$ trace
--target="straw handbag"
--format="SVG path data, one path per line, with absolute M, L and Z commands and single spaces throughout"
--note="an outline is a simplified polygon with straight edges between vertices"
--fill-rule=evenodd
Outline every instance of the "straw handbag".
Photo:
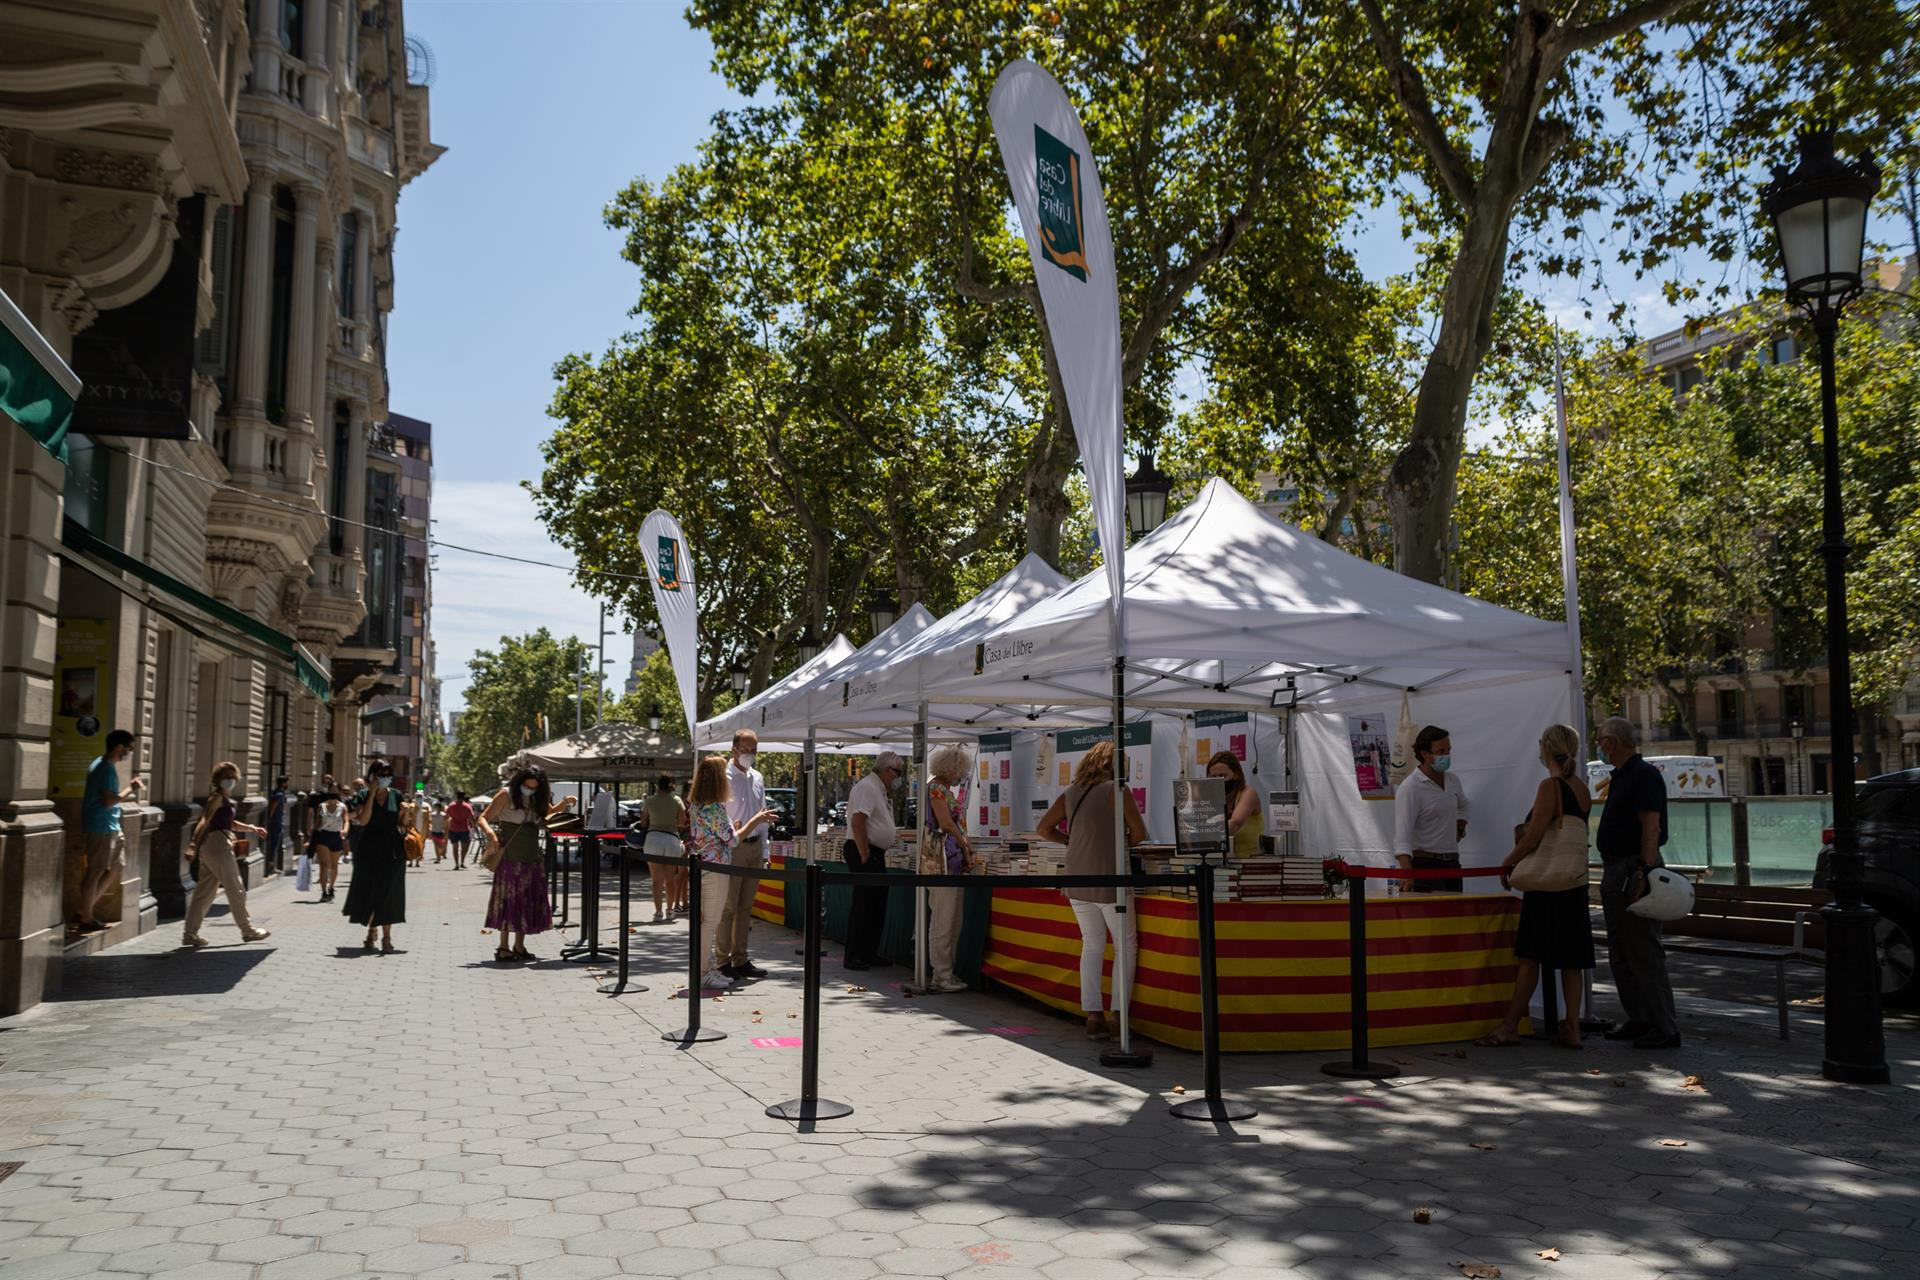
M 1588 878 L 1588 830 L 1586 824 L 1565 814 L 1561 802 L 1559 785 L 1553 788 L 1555 813 L 1538 847 L 1513 867 L 1507 881 L 1514 889 L 1537 892 L 1557 892 L 1570 890 L 1585 884 Z

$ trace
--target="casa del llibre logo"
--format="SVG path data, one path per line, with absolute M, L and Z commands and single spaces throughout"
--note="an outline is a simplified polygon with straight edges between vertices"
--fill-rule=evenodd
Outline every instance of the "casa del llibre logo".
M 1035 124 L 1037 210 L 1041 251 L 1045 259 L 1083 282 L 1088 280 L 1079 161 L 1076 151 Z
M 657 557 L 657 576 L 660 587 L 668 591 L 678 591 L 680 587 L 680 577 L 678 563 L 678 540 L 661 534 L 658 538 Z

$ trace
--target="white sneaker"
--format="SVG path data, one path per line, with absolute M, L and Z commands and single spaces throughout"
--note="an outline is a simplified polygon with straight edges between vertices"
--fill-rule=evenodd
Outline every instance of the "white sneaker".
M 242 932 L 242 939 L 248 942 L 263 941 L 271 936 L 269 929 L 252 928 Z
M 716 971 L 703 974 L 701 982 L 702 989 L 719 990 L 728 990 L 735 984 L 731 978 Z
M 965 982 L 954 979 L 947 980 L 936 980 L 930 984 L 929 990 L 938 993 L 958 993 L 968 991 L 968 986 Z

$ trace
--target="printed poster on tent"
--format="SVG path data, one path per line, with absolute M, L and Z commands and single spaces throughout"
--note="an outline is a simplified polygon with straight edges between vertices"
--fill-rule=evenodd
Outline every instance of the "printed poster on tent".
M 1108 726 L 1098 728 L 1063 730 L 1054 735 L 1053 791 L 1056 795 L 1070 785 L 1074 772 L 1088 751 L 1097 743 L 1111 740 L 1113 730 Z M 1133 793 L 1136 805 L 1144 815 L 1148 810 L 1147 801 L 1151 786 L 1151 724 L 1143 721 L 1125 726 L 1123 739 L 1129 787 Z
M 1213 756 L 1221 751 L 1227 751 L 1244 765 L 1248 761 L 1253 729 L 1249 713 L 1242 711 L 1196 711 L 1193 718 L 1194 758 L 1190 765 L 1199 770 L 1204 770 Z
M 1393 722 L 1384 714 L 1348 715 L 1348 731 L 1356 781 L 1361 797 L 1371 799 L 1389 799 L 1394 793 L 1389 773 L 1393 750 L 1392 738 Z
M 972 830 L 974 835 L 1001 839 L 1013 830 L 1014 807 L 1013 782 L 1013 734 L 1009 733 L 981 735 L 978 744 L 978 757 L 972 794 Z

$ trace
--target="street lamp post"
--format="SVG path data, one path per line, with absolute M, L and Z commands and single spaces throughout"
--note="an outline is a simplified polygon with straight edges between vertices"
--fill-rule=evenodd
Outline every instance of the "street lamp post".
M 1831 859 L 1833 900 L 1822 912 L 1826 935 L 1825 1039 L 1822 1072 L 1830 1080 L 1859 1083 L 1889 1082 L 1882 1019 L 1876 914 L 1863 898 L 1864 865 L 1855 822 L 1853 719 L 1845 572 L 1847 552 L 1841 494 L 1834 345 L 1840 310 L 1862 287 L 1866 210 L 1880 183 L 1880 170 L 1867 155 L 1849 163 L 1837 157 L 1830 129 L 1802 133 L 1799 164 L 1791 171 L 1780 165 L 1762 195 L 1763 208 L 1773 224 L 1785 272 L 1787 298 L 1804 309 L 1817 336 L 1820 360 L 1823 458 L 1823 552 L 1826 563 L 1827 646 L 1831 688 L 1833 853 Z
M 737 702 L 745 695 L 751 674 L 750 669 L 741 661 L 737 661 L 730 666 L 729 674 L 730 686 Z
M 646 710 L 646 722 L 649 730 L 657 732 L 661 726 L 662 716 L 662 709 L 656 704 L 648 706 Z
M 1164 521 L 1172 485 L 1172 478 L 1156 468 L 1152 450 L 1144 451 L 1138 468 L 1125 482 L 1128 519 L 1133 538 L 1138 539 L 1153 531 Z
M 883 633 L 897 621 L 899 616 L 898 604 L 894 598 L 882 591 L 875 591 L 868 598 L 867 611 L 870 628 L 870 635 L 876 637 Z
M 822 644 L 810 622 L 796 639 L 796 644 L 800 665 L 804 665 L 812 661 L 821 652 Z

